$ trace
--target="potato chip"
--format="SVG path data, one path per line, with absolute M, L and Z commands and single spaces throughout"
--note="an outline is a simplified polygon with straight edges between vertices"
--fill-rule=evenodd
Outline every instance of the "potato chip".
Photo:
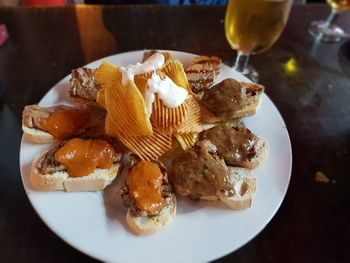
M 133 81 L 129 81 L 125 87 L 122 83 L 122 75 L 119 69 L 115 72 L 115 77 L 109 80 L 105 79 L 102 79 L 104 84 L 100 84 L 105 86 L 105 102 L 107 113 L 105 128 L 107 134 L 113 136 L 121 136 L 125 137 L 140 136 L 145 136 L 152 135 L 153 132 L 149 117 L 148 116 L 143 97 Z
M 155 126 L 157 130 L 163 134 L 172 134 L 175 130 L 179 128 L 184 121 L 184 120 L 188 119 L 189 109 L 188 105 L 184 102 L 175 108 L 169 108 L 163 104 L 163 103 L 156 94 L 152 109 L 151 122 Z
M 97 69 L 95 73 L 95 77 L 98 82 L 99 82 L 103 89 L 107 87 L 111 82 L 116 82 L 117 80 L 117 74 L 119 71 L 117 66 L 111 63 L 107 62 L 103 62 Z
M 148 78 L 148 76 L 146 76 L 146 72 L 145 74 L 137 75 L 134 77 L 134 80 L 135 84 L 143 96 L 144 96 L 146 88 L 147 88 L 147 83 L 148 79 L 149 77 L 150 79 L 151 75 L 150 73 Z
M 182 149 L 186 151 L 187 150 L 194 146 L 198 139 L 198 133 L 189 133 L 185 134 L 175 134 L 175 136 L 182 148 Z
M 189 111 L 188 117 L 186 119 L 182 124 L 176 131 L 176 133 L 180 134 L 184 134 L 192 132 L 201 132 L 203 128 L 202 129 L 201 122 L 201 113 L 199 104 L 194 96 L 188 96 L 188 97 L 185 102 L 188 105 Z
M 120 136 L 119 138 L 122 143 L 126 146 L 134 153 L 140 157 L 141 159 L 150 161 L 159 159 L 158 158 L 166 152 L 170 150 L 172 146 L 172 139 L 171 135 L 164 135 L 159 133 L 158 131 L 154 130 L 153 135 L 149 136 L 126 137 Z
M 116 74 L 118 71 L 118 66 L 117 68 L 114 64 L 107 62 L 103 62 L 97 69 L 95 73 L 95 77 L 98 82 L 100 83 L 101 87 L 97 94 L 96 101 L 99 105 L 105 108 L 106 108 L 105 97 L 105 90 L 108 85 L 111 85 L 111 83 L 115 83 L 117 81 L 116 78 Z
M 186 89 L 189 93 L 189 94 L 193 94 L 192 90 L 190 88 L 184 69 L 182 63 L 178 60 L 173 60 L 168 64 L 164 66 L 161 70 L 163 72 L 177 85 L 181 87 Z

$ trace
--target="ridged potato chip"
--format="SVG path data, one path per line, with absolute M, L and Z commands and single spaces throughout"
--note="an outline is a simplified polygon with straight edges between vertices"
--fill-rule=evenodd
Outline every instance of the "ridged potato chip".
M 179 128 L 186 119 L 188 119 L 189 111 L 189 107 L 185 102 L 181 104 L 175 108 L 167 108 L 156 94 L 152 108 L 151 123 L 155 126 L 157 130 L 163 134 L 172 134 L 175 130 Z
M 165 65 L 161 70 L 163 72 L 177 85 L 181 87 L 186 89 L 189 93 L 193 95 L 193 93 L 189 85 L 184 69 L 182 63 L 178 60 L 172 60 L 169 64 Z
M 146 88 L 147 88 L 147 84 L 148 78 L 152 77 L 151 76 L 151 74 L 149 74 L 149 77 L 145 75 L 148 73 L 144 73 L 146 74 L 137 75 L 134 77 L 134 81 L 137 87 L 143 96 L 144 96 Z
M 110 83 L 114 83 L 117 81 L 117 77 L 118 67 L 117 68 L 114 64 L 107 62 L 102 62 L 100 66 L 96 69 L 95 76 L 96 80 L 100 83 L 101 87 L 97 94 L 96 101 L 99 105 L 105 108 L 106 108 L 105 97 L 105 90 L 108 85 L 113 85 Z
M 199 104 L 196 99 L 195 97 L 190 95 L 186 100 L 185 103 L 188 105 L 189 111 L 188 117 L 176 131 L 176 133 L 180 134 L 184 134 L 192 132 L 201 132 L 203 129 L 201 125 L 201 112 Z
M 119 138 L 122 143 L 126 146 L 134 153 L 140 157 L 141 159 L 149 161 L 156 160 L 166 152 L 170 150 L 172 146 L 172 139 L 171 135 L 165 135 L 161 134 L 155 130 L 151 136 L 124 137 L 120 136 Z
M 195 145 L 198 139 L 198 133 L 189 133 L 187 134 L 175 134 L 175 136 L 181 146 L 184 151 L 185 149 L 185 151 L 189 149 Z
M 133 81 L 128 82 L 128 83 L 125 87 L 122 83 L 122 75 L 117 67 L 109 63 L 103 63 L 98 70 L 99 74 L 97 77 L 105 91 L 105 103 L 107 114 L 105 125 L 105 130 L 108 135 L 119 137 L 120 136 L 126 137 L 137 136 L 145 136 L 152 135 L 153 132 L 149 117 L 148 116 L 143 97 Z
M 118 67 L 115 65 L 111 63 L 104 61 L 106 62 L 102 62 L 100 66 L 97 69 L 95 73 L 95 77 L 102 87 L 102 88 L 106 88 L 111 82 L 115 82 L 117 79 L 117 74 L 119 71 Z

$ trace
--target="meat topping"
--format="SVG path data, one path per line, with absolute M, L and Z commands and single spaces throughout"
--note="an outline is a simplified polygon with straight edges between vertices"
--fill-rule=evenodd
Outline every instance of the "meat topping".
M 97 94 L 101 87 L 100 85 L 95 78 L 95 74 L 96 70 L 94 69 L 84 68 L 83 67 L 72 70 L 71 74 L 71 78 L 70 80 L 71 86 L 69 92 L 70 96 L 75 97 L 81 98 L 89 100 L 94 101 L 96 100 Z
M 229 173 L 224 161 L 219 156 L 215 154 L 217 148 L 208 140 L 202 140 L 192 148 L 175 159 L 172 164 L 172 180 L 174 180 L 177 192 L 182 195 L 188 195 L 192 198 L 196 199 L 202 196 L 215 196 L 218 191 L 223 191 L 232 192 L 232 187 L 229 183 Z
M 255 145 L 258 139 L 249 129 L 245 128 L 237 127 L 233 127 L 226 125 L 218 125 L 208 130 L 204 131 L 199 135 L 201 140 L 208 139 L 216 146 L 218 155 L 223 157 L 227 165 L 240 166 L 243 161 L 249 161 L 256 155 L 255 149 Z
M 263 86 L 255 84 L 247 83 L 241 83 L 233 79 L 228 78 L 215 85 L 210 89 L 205 92 L 202 98 L 202 103 L 210 110 L 216 115 L 226 120 L 234 118 L 237 111 L 239 109 L 244 105 L 247 105 L 251 103 L 257 98 L 256 95 L 263 92 Z

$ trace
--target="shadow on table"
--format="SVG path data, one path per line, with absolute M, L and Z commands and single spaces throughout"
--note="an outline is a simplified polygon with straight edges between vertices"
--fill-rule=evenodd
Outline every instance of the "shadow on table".
M 350 40 L 346 40 L 340 47 L 338 53 L 338 58 L 339 64 L 346 77 L 350 78 Z

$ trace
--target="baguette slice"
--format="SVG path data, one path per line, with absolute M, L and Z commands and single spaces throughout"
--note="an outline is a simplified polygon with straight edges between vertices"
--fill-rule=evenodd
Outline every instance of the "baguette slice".
M 242 210 L 251 207 L 256 191 L 256 178 L 252 171 L 248 169 L 237 167 L 228 167 L 230 175 L 230 182 L 233 186 L 234 192 L 232 196 L 228 196 L 228 194 L 222 191 L 218 191 L 216 195 L 208 196 L 201 196 L 200 199 L 210 201 L 221 201 L 225 204 L 230 208 L 234 210 Z
M 154 216 L 138 216 L 136 217 L 130 214 L 130 209 L 127 210 L 126 221 L 131 230 L 135 233 L 139 235 L 150 235 L 154 233 L 158 232 L 165 228 L 172 223 L 174 218 L 176 214 L 176 197 L 173 193 L 171 196 L 172 197 L 167 199 L 168 204 L 162 208 L 158 215 Z
M 192 63 L 185 71 L 190 86 L 193 92 L 197 93 L 201 92 L 210 88 L 216 79 L 220 72 L 220 68 L 221 60 L 217 57 L 197 56 L 199 57 L 195 57 Z
M 244 161 L 239 165 L 241 166 L 250 169 L 254 169 L 264 162 L 264 160 L 266 160 L 268 156 L 268 144 L 263 140 L 259 138 L 259 139 L 255 145 L 255 149 L 256 153 L 253 157 L 252 159 Z
M 233 185 L 234 192 L 232 196 L 228 196 L 228 194 L 223 191 L 219 191 L 214 195 L 204 195 L 199 197 L 200 200 L 213 201 L 220 201 L 227 205 L 230 208 L 234 210 L 240 210 L 249 208 L 252 204 L 256 191 L 256 178 L 252 171 L 248 169 L 238 167 L 234 167 L 228 166 L 229 174 L 229 182 Z M 179 185 L 175 184 L 175 188 L 177 193 L 181 195 L 190 195 L 189 191 L 184 189 Z
M 79 106 L 72 106 L 58 105 L 51 107 L 42 107 L 38 105 L 26 105 L 22 114 L 22 129 L 27 138 L 34 143 L 45 144 L 49 144 L 76 136 L 87 135 L 91 136 L 104 135 L 104 123 L 106 111 L 94 103 L 85 103 Z M 51 115 L 61 110 L 78 110 L 82 114 L 84 118 L 67 120 L 69 125 L 72 126 L 70 122 L 83 121 L 80 123 L 78 122 L 78 126 L 74 127 L 74 124 L 70 133 L 64 132 L 67 134 L 62 138 L 55 138 L 53 134 L 45 130 L 45 126 L 40 122 L 43 120 L 47 120 Z M 71 115 L 66 114 L 66 117 Z
M 247 169 L 236 167 L 228 167 L 230 175 L 230 181 L 233 185 L 235 190 L 233 196 L 229 196 L 225 193 L 220 191 L 217 194 L 218 198 L 229 207 L 234 210 L 240 210 L 245 209 L 251 207 L 254 196 L 256 192 L 256 178 L 252 171 Z
M 32 142 L 40 144 L 49 144 L 55 142 L 56 140 L 51 134 L 45 131 L 34 128 L 31 128 L 24 125 L 22 125 L 22 130 L 29 140 Z
M 56 172 L 43 174 L 38 167 L 38 163 L 41 161 L 44 156 L 48 151 L 44 151 L 36 156 L 37 157 L 33 160 L 31 174 L 31 182 L 33 187 L 38 190 L 45 191 L 58 191 L 60 190 L 70 192 L 97 191 L 103 190 L 107 186 L 116 178 L 120 166 L 119 162 L 115 163 L 108 169 L 101 169 L 97 168 L 94 172 L 86 176 L 80 177 L 69 177 L 69 174 L 65 170 Z
M 96 69 L 84 68 L 86 67 L 79 67 L 81 68 L 73 69 L 71 73 L 71 77 L 70 81 L 71 85 L 69 89 L 69 95 L 72 97 L 85 100 L 92 101 L 96 101 L 98 91 L 102 88 L 96 79 L 95 76 Z

